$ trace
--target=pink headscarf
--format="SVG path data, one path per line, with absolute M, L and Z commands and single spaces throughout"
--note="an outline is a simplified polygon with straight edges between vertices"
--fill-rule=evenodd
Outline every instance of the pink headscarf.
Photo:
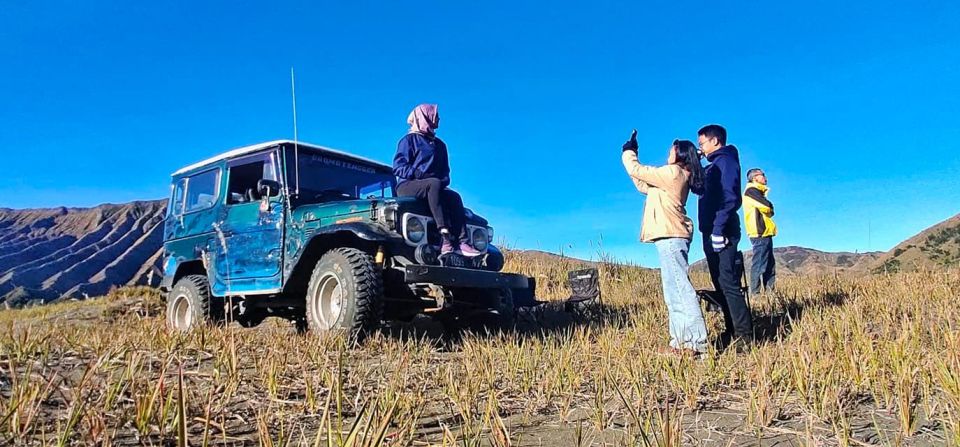
M 410 126 L 409 133 L 419 133 L 429 135 L 433 135 L 435 131 L 439 126 L 438 106 L 435 104 L 419 104 L 408 116 L 407 121 Z

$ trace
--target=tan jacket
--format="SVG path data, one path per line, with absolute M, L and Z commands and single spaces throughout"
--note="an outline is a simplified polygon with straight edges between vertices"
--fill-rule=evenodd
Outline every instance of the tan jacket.
M 689 173 L 677 165 L 667 165 L 659 167 L 646 166 L 639 163 L 636 153 L 631 151 L 623 151 L 622 161 L 627 172 L 639 191 L 647 195 L 644 208 L 640 238 L 644 242 L 650 242 L 663 238 L 675 237 L 691 239 L 693 231 L 693 223 L 686 213 L 685 205 L 689 191 L 688 181 Z

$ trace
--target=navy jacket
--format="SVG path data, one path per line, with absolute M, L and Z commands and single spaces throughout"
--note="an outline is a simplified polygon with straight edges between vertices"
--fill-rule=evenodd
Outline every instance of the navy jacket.
M 701 196 L 698 205 L 699 230 L 705 234 L 721 235 L 731 239 L 740 239 L 740 227 L 738 211 L 742 204 L 740 166 L 739 154 L 735 146 L 728 145 L 721 148 L 707 156 L 709 163 L 705 168 L 705 176 L 703 190 L 693 192 Z
M 393 163 L 393 173 L 398 179 L 398 184 L 410 180 L 432 178 L 440 179 L 444 186 L 448 186 L 450 182 L 450 170 L 447 149 L 443 141 L 435 137 L 428 137 L 418 133 L 409 133 L 399 141 L 396 154 Z

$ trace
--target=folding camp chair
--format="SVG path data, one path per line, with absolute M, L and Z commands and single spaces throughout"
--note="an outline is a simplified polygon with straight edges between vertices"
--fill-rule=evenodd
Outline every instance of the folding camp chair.
M 599 284 L 599 276 L 597 268 L 590 268 L 586 269 L 568 272 L 568 285 L 573 293 L 567 300 L 568 303 L 577 303 L 595 299 L 599 301 L 601 294 Z
M 568 299 L 564 301 L 564 308 L 569 311 L 586 302 L 600 298 L 599 275 L 597 268 L 590 268 L 568 272 L 567 286 L 571 289 L 572 294 Z M 530 277 L 530 287 L 527 289 L 514 291 L 514 302 L 516 307 L 529 307 L 541 305 L 548 302 L 537 300 L 533 292 L 536 288 L 535 279 Z

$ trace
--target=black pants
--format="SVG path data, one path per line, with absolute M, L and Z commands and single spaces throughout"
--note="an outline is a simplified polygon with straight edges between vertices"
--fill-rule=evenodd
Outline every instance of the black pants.
M 753 256 L 751 268 L 750 283 L 750 290 L 751 294 L 759 294 L 762 288 L 768 291 L 774 290 L 775 284 L 775 262 L 773 250 L 772 237 L 761 237 L 757 238 L 750 238 L 753 248 Z
M 453 236 L 458 237 L 460 241 L 468 241 L 465 223 L 465 216 L 464 207 L 461 196 L 457 192 L 445 187 L 439 179 L 433 178 L 416 180 L 407 180 L 398 185 L 397 190 L 398 195 L 402 197 L 414 197 L 427 200 L 432 216 L 437 224 L 438 229 L 447 228 Z
M 713 251 L 710 234 L 703 234 L 703 246 L 711 277 L 715 289 L 718 293 L 726 327 L 725 334 L 752 339 L 753 333 L 752 315 L 740 286 L 740 279 L 743 272 L 742 260 L 738 256 L 737 246 L 740 238 L 730 240 L 730 244 L 718 253 Z

